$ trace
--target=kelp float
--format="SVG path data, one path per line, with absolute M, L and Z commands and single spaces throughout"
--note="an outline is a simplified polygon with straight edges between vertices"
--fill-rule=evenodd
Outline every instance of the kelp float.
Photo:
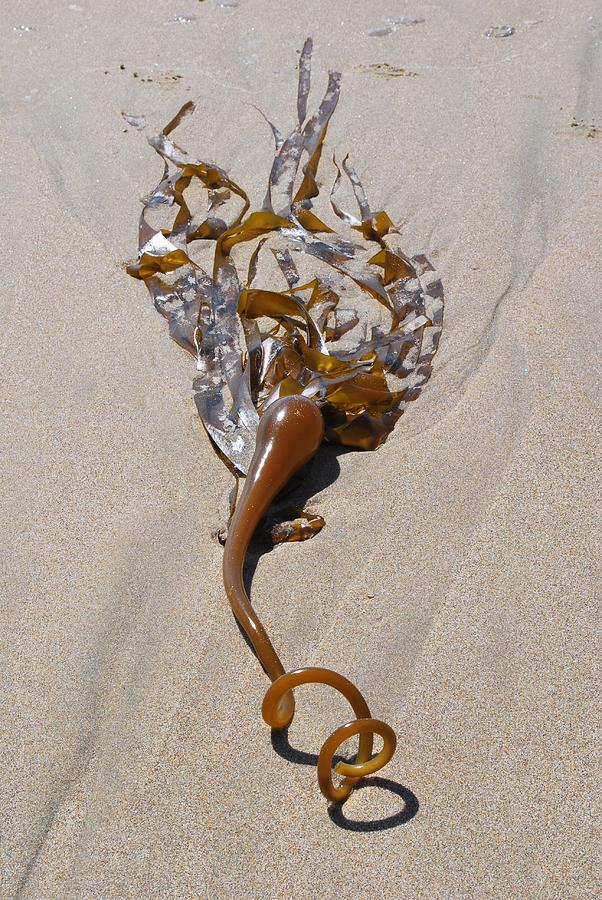
M 331 71 L 326 92 L 317 111 L 308 116 L 312 45 L 307 39 L 299 61 L 298 124 L 286 138 L 269 122 L 277 146 L 263 206 L 251 212 L 248 194 L 219 167 L 192 158 L 171 139 L 172 132 L 195 107 L 189 101 L 150 143 L 164 161 L 163 178 L 144 202 L 139 227 L 139 255 L 127 272 L 144 281 L 158 310 L 168 320 L 171 337 L 196 358 L 195 400 L 202 422 L 217 452 L 236 475 L 247 476 L 232 516 L 224 552 L 223 578 L 232 608 L 271 683 L 261 708 L 266 723 L 274 728 L 287 728 L 294 718 L 294 689 L 305 683 L 325 683 L 344 694 L 356 716 L 327 739 L 319 753 L 318 780 L 323 794 L 331 801 L 344 802 L 359 779 L 382 768 L 395 752 L 396 736 L 388 724 L 373 718 L 361 693 L 350 681 L 333 671 L 314 666 L 287 672 L 248 598 L 243 581 L 243 566 L 250 539 L 273 499 L 298 469 L 314 455 L 323 439 L 354 448 L 374 449 L 384 442 L 408 403 L 416 399 L 429 376 L 443 324 L 442 285 L 425 256 L 407 257 L 398 246 L 400 233 L 386 212 L 371 210 L 361 183 L 347 157 L 338 165 L 328 204 L 339 222 L 337 231 L 323 220 L 318 173 L 328 126 L 339 97 L 341 74 Z M 302 515 L 280 527 L 275 540 L 301 540 L 316 533 L 323 523 L 320 517 Z M 332 762 L 339 745 L 356 734 L 360 737 L 355 762 L 337 763 L 338 785 L 333 783 Z M 351 186 L 360 214 L 344 211 L 337 200 L 344 176 Z M 374 734 L 383 738 L 383 749 L 372 757 Z

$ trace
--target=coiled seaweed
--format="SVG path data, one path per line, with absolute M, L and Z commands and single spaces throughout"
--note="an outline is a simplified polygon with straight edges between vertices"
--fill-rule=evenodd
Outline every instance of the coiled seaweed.
M 407 257 L 396 244 L 400 232 L 386 212 L 371 210 L 361 183 L 347 157 L 338 165 L 329 203 L 340 224 L 338 233 L 317 215 L 318 173 L 329 122 L 338 102 L 341 75 L 331 71 L 326 92 L 315 114 L 307 116 L 311 76 L 312 41 L 307 39 L 300 58 L 297 106 L 298 124 L 286 138 L 269 122 L 277 147 L 262 208 L 252 211 L 248 194 L 219 167 L 192 158 L 169 137 L 195 106 L 189 101 L 150 143 L 164 161 L 163 179 L 144 201 L 139 227 L 139 254 L 127 272 L 145 283 L 159 312 L 168 320 L 171 337 L 195 357 L 197 373 L 193 386 L 197 411 L 216 450 L 236 475 L 246 475 L 244 487 L 232 516 L 224 553 L 223 581 L 232 609 L 271 682 L 262 706 L 263 718 L 273 728 L 288 728 L 294 716 L 294 689 L 309 682 L 332 686 L 348 699 L 356 718 L 335 731 L 322 746 L 317 764 L 320 790 L 330 800 L 343 803 L 359 779 L 380 769 L 394 755 L 396 739 L 391 727 L 372 717 L 363 696 L 348 679 L 327 669 L 311 667 L 287 673 L 245 591 L 242 570 L 250 539 L 274 498 L 294 473 L 315 453 L 323 439 L 356 448 L 374 449 L 384 442 L 409 402 L 415 400 L 430 376 L 443 322 L 443 293 L 440 281 L 425 256 Z M 324 521 L 301 516 L 280 530 L 278 540 L 302 540 L 317 533 Z M 332 759 L 339 745 L 356 734 L 360 737 L 355 763 L 339 762 L 334 770 L 344 779 L 337 787 L 332 780 Z M 342 210 L 337 198 L 343 175 L 350 181 L 360 215 Z M 208 196 L 207 208 L 199 215 L 191 201 L 195 187 L 202 187 Z M 213 245 L 211 272 L 196 258 L 193 250 Z M 374 734 L 383 738 L 382 750 L 372 758 Z M 255 288 L 259 276 L 271 286 Z M 155 220 L 167 214 L 167 226 Z M 276 278 L 287 283 L 274 290 Z

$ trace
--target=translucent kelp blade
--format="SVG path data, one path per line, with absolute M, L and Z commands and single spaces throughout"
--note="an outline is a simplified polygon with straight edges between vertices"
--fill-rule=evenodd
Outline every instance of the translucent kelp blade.
M 336 424 L 330 427 L 328 423 L 329 419 L 328 410 L 325 410 L 326 429 L 325 433 L 327 440 L 346 446 L 366 450 L 374 450 L 384 443 L 402 414 L 402 410 L 394 409 L 385 413 L 374 415 L 362 413 L 355 417 L 349 417 L 341 424 Z
M 370 216 L 370 209 L 364 188 L 355 170 L 349 161 L 349 157 L 347 155 L 343 160 L 342 167 L 351 182 L 358 206 L 360 210 L 362 220 L 367 220 Z
M 259 241 L 250 258 L 247 273 L 247 279 L 246 284 L 247 288 L 250 288 L 257 274 L 258 258 L 261 250 L 267 239 L 265 237 Z
M 311 75 L 311 58 L 313 47 L 313 43 L 312 39 L 308 37 L 305 42 L 300 58 L 299 65 L 298 93 L 297 100 L 298 122 L 302 127 L 307 115 L 307 101 L 310 89 Z
M 206 276 L 178 244 L 186 245 L 191 217 L 184 195 L 192 179 L 196 178 L 213 191 L 213 206 L 216 190 L 221 189 L 220 201 L 225 202 L 230 191 L 239 194 L 245 202 L 247 195 L 220 170 L 202 163 L 191 162 L 188 155 L 165 137 L 193 107 L 187 104 L 156 139 L 149 141 L 163 158 L 167 168 L 161 183 L 146 201 L 143 213 L 144 227 L 140 229 L 141 236 L 152 235 L 140 248 L 138 261 L 127 268 L 129 273 L 145 281 L 156 306 L 169 321 L 171 336 L 183 347 L 197 356 L 198 375 L 194 383 L 195 399 L 205 427 L 222 454 L 241 472 L 245 472 L 253 452 L 258 417 L 242 367 L 242 327 L 236 312 L 240 288 L 235 268 L 229 265 L 222 266 L 215 281 Z M 146 209 L 166 204 L 175 206 L 177 212 L 168 238 L 161 232 L 153 231 L 144 218 Z M 205 229 L 204 236 L 215 239 L 224 228 Z M 181 171 L 178 177 L 167 177 L 170 162 Z M 177 273 L 177 279 L 168 284 L 156 276 Z
M 294 184 L 304 146 L 304 137 L 300 129 L 297 129 L 285 139 L 276 156 L 270 174 L 268 196 L 271 211 L 280 216 L 288 216 L 291 211 L 292 196 Z
M 128 274 L 145 281 L 159 272 L 165 274 L 172 272 L 185 265 L 193 264 L 187 254 L 183 251 L 173 247 L 173 249 L 163 253 L 157 253 L 146 251 L 142 252 L 137 263 L 132 264 L 127 267 Z
M 299 275 L 291 255 L 288 249 L 273 249 L 273 254 L 287 282 L 289 289 L 291 289 L 299 282 Z
M 335 310 L 334 314 L 335 324 L 330 326 L 325 324 L 324 331 L 325 338 L 329 342 L 334 342 L 338 341 L 346 334 L 354 329 L 359 323 L 359 319 L 358 314 L 351 310 L 340 312 Z
M 323 140 L 330 119 L 335 110 L 340 95 L 341 73 L 332 70 L 329 75 L 327 88 L 317 113 L 309 119 L 304 129 L 305 142 L 304 147 L 310 159 Z
M 304 178 L 295 196 L 295 203 L 308 203 L 320 193 L 316 180 L 317 171 L 321 157 L 322 147 L 327 131 L 329 122 L 338 102 L 340 91 L 341 74 L 337 72 L 331 72 L 326 93 L 317 114 L 309 120 L 304 130 L 304 148 L 310 158 L 304 167 Z
M 275 147 L 276 152 L 278 152 L 282 146 L 284 139 L 282 135 L 278 129 L 267 117 L 264 113 L 257 105 L 251 104 L 260 114 L 264 120 L 269 126 L 272 133 L 274 139 Z
M 195 402 L 204 425 L 215 444 L 240 473 L 246 474 L 254 449 L 258 415 L 251 397 L 250 368 L 248 364 L 243 375 L 240 336 L 241 327 L 236 308 L 218 285 L 213 285 L 207 296 L 207 304 L 202 306 L 196 336 L 198 374 L 193 383 Z
M 363 290 L 390 310 L 392 310 L 391 302 L 378 273 L 353 262 L 353 245 L 347 245 L 331 241 L 326 238 L 318 239 L 312 234 L 301 228 L 284 231 L 283 235 L 293 247 L 300 249 L 316 257 L 340 273 L 345 275 Z
M 301 186 L 295 197 L 295 201 L 302 201 L 318 195 L 318 189 L 315 177 L 321 154 L 321 148 L 330 119 L 336 107 L 340 91 L 340 72 L 330 72 L 326 92 L 317 112 L 303 125 L 306 115 L 311 73 L 311 57 L 313 45 L 311 39 L 306 39 L 299 66 L 298 107 L 299 124 L 278 148 L 269 179 L 267 201 L 267 208 L 278 215 L 289 216 L 292 210 L 294 185 L 303 153 L 308 154 L 309 160 L 304 169 L 304 178 Z
M 381 246 L 384 246 L 383 239 L 386 235 L 397 230 L 394 224 L 386 212 L 381 211 L 364 219 L 359 226 L 353 226 L 355 230 L 360 232 L 367 241 L 373 241 L 377 243 Z
M 349 225 L 356 226 L 361 224 L 361 220 L 354 215 L 344 210 L 338 206 L 334 199 L 334 197 L 340 184 L 342 177 L 341 169 L 337 164 L 335 155 L 333 153 L 333 162 L 337 170 L 337 174 L 330 193 L 330 203 L 333 210 L 338 217 Z
M 292 218 L 306 230 L 313 233 L 321 233 L 319 232 L 334 234 L 334 230 L 317 217 L 309 208 L 301 203 L 294 202 L 292 208 Z
M 207 275 L 198 269 L 192 269 L 180 276 L 176 282 L 171 286 L 160 278 L 151 278 L 146 281 L 147 287 L 153 298 L 155 306 L 168 321 L 170 337 L 184 349 L 196 358 L 197 352 L 195 338 L 202 294 L 202 290 L 199 284 L 199 279 L 207 279 Z

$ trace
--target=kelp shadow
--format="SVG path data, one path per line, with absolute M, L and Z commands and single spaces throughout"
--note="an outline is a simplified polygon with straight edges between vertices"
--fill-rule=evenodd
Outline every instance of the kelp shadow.
M 390 792 L 399 796 L 403 801 L 403 808 L 398 812 L 380 819 L 362 821 L 350 819 L 345 813 L 345 806 L 334 804 L 329 805 L 328 812 L 331 821 L 339 827 L 354 832 L 375 832 L 387 830 L 406 824 L 417 815 L 420 806 L 418 798 L 410 789 L 389 779 L 378 776 L 365 777 L 355 788 L 355 791 L 363 790 L 370 787 L 376 787 Z
M 349 818 L 345 812 L 345 806 L 340 804 L 329 804 L 328 815 L 333 823 L 344 830 L 367 833 L 388 830 L 405 824 L 415 817 L 419 809 L 419 801 L 415 794 L 408 788 L 392 780 L 376 776 L 363 778 L 355 787 L 355 791 L 373 787 L 388 791 L 400 797 L 404 805 L 398 812 L 380 819 L 362 821 Z M 288 729 L 272 730 L 271 741 L 274 751 L 283 759 L 300 765 L 317 766 L 318 758 L 317 754 L 299 750 L 291 745 L 288 738 Z M 340 761 L 349 761 L 338 753 L 333 759 L 333 765 Z

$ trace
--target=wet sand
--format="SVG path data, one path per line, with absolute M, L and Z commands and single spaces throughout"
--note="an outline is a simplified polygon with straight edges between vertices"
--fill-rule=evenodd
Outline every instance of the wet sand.
M 589 898 L 597 895 L 594 728 L 599 716 L 593 634 L 596 627 L 599 410 L 600 181 L 602 112 L 599 89 L 602 17 L 598 3 L 529 2 L 384 3 L 242 0 L 236 9 L 185 0 L 16 3 L 3 3 L 2 156 L 3 309 L 2 600 L 0 894 L 30 898 L 251 897 Z M 252 597 L 288 667 L 321 664 L 348 675 L 400 737 L 395 759 L 340 809 L 327 810 L 310 763 L 327 734 L 348 719 L 344 704 L 316 686 L 301 692 L 289 747 L 271 738 L 259 715 L 266 681 L 234 625 L 220 581 L 222 549 L 215 538 L 231 481 L 201 430 L 191 399 L 191 363 L 173 343 L 142 286 L 125 275 L 123 262 L 134 254 L 139 199 L 161 176 L 157 156 L 120 113 L 144 115 L 153 133 L 188 99 L 197 99 L 198 111 L 182 128 L 181 145 L 225 167 L 261 203 L 272 155 L 271 136 L 253 103 L 285 130 L 294 123 L 297 54 L 307 33 L 314 36 L 313 82 L 319 95 L 329 67 L 343 71 L 342 98 L 329 131 L 328 149 L 349 150 L 373 204 L 403 223 L 403 247 L 434 260 L 447 293 L 443 337 L 430 383 L 377 453 L 323 453 L 314 476 L 312 504 L 328 524 L 310 543 L 280 546 L 256 560 Z M 380 38 L 367 35 L 392 13 L 422 16 L 426 21 Z M 505 22 L 517 26 L 511 37 L 485 40 L 483 30 Z M 383 76 L 381 63 L 417 74 Z M 193 21 L 164 24 L 178 14 Z

